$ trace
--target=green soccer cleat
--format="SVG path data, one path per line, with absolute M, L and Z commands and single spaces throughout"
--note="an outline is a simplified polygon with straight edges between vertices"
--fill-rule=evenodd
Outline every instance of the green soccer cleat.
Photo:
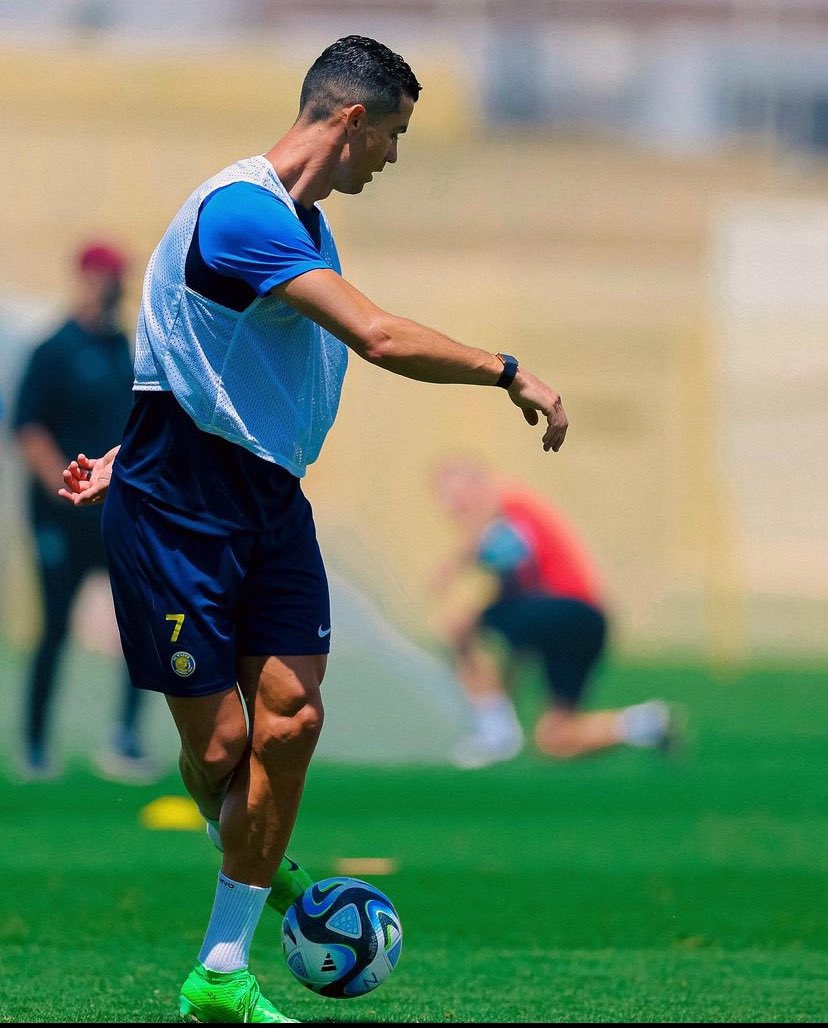
M 256 978 L 246 969 L 229 972 L 216 972 L 208 970 L 199 963 L 190 973 L 181 989 L 179 1001 L 179 1010 L 183 1020 L 200 1023 L 298 1023 L 297 1021 L 282 1014 L 262 995 Z
M 266 901 L 268 905 L 280 914 L 284 914 L 294 901 L 308 888 L 313 884 L 313 880 L 301 866 L 285 854 L 271 883 L 271 891 Z

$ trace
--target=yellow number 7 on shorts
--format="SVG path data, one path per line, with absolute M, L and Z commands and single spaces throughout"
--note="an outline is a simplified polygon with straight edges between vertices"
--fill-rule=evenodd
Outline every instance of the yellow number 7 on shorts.
M 175 614 L 166 614 L 165 620 L 176 622 L 175 627 L 173 628 L 170 640 L 172 642 L 176 642 L 180 634 L 185 617 L 185 613 L 179 613 Z

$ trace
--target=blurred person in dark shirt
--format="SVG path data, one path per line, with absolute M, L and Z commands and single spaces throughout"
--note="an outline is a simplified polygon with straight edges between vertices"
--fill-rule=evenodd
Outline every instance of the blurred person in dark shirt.
M 26 777 L 51 777 L 58 773 L 50 747 L 51 719 L 61 659 L 74 605 L 86 576 L 107 569 L 100 531 L 100 509 L 72 510 L 57 496 L 64 466 L 82 446 L 105 447 L 122 432 L 132 406 L 133 359 L 130 345 L 121 325 L 120 313 L 127 259 L 120 249 L 102 241 L 85 245 L 75 256 L 75 297 L 65 322 L 31 352 L 21 378 L 11 426 L 28 473 L 27 514 L 33 537 L 35 562 L 42 598 L 42 626 L 28 673 L 22 770 Z M 147 780 L 154 772 L 140 742 L 139 719 L 144 694 L 132 687 L 124 665 L 121 680 L 121 711 L 109 748 L 97 756 L 97 767 L 107 775 L 124 780 Z

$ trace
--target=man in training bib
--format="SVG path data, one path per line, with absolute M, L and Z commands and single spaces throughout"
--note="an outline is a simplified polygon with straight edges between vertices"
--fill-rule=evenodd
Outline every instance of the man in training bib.
M 64 473 L 63 497 L 79 505 L 105 501 L 102 526 L 123 648 L 135 687 L 164 693 L 181 739 L 181 775 L 223 855 L 214 904 L 198 959 L 180 992 L 180 1013 L 203 1022 L 288 1021 L 261 993 L 248 965 L 249 947 L 265 903 L 282 912 L 311 880 L 285 853 L 324 716 L 320 690 L 332 636 L 327 582 L 311 511 L 300 484 L 335 419 L 349 351 L 385 370 L 425 382 L 501 387 L 531 425 L 543 420 L 543 449 L 558 451 L 569 425 L 558 393 L 506 355 L 492 354 L 380 309 L 342 276 L 331 226 L 317 204 L 334 191 L 356 195 L 396 157 L 422 87 L 403 59 L 373 39 L 349 35 L 326 48 L 305 75 L 297 120 L 267 152 L 240 160 L 200 185 L 176 214 L 148 263 L 137 331 L 134 407 L 120 446 L 94 460 L 80 454 Z

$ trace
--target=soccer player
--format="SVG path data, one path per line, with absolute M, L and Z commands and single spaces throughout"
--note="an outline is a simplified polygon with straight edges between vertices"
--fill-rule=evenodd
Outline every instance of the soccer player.
M 582 706 L 594 672 L 606 649 L 607 613 L 599 571 L 578 534 L 557 507 L 527 487 L 498 477 L 479 460 L 449 457 L 435 472 L 434 485 L 438 501 L 463 532 L 462 544 L 434 575 L 435 590 L 444 591 L 465 569 L 481 567 L 491 574 L 495 593 L 482 608 L 455 612 L 446 628 L 458 676 L 472 707 L 473 732 L 458 744 L 452 756 L 458 767 L 473 769 L 514 758 L 524 747 L 524 732 L 513 705 L 510 682 L 526 655 L 540 661 L 549 700 L 534 729 L 534 742 L 541 753 L 557 759 L 569 759 L 618 745 L 665 749 L 677 742 L 678 712 L 660 699 L 618 709 L 585 711 Z
M 558 451 L 569 425 L 558 393 L 508 355 L 493 354 L 381 309 L 342 276 L 331 226 L 317 203 L 335 191 L 355 195 L 398 158 L 399 138 L 406 132 L 421 87 L 405 60 L 374 39 L 350 35 L 326 47 L 304 76 L 297 119 L 267 152 L 242 159 L 200 184 L 175 215 L 148 263 L 137 330 L 134 409 L 121 442 L 100 459 L 80 455 L 65 471 L 61 496 L 79 505 L 105 500 L 102 525 L 123 646 L 135 686 L 164 693 L 181 739 L 181 776 L 224 854 L 212 911 L 196 965 L 180 989 L 180 1012 L 202 1021 L 288 1021 L 262 994 L 247 964 L 252 937 L 266 901 L 281 912 L 311 879 L 284 855 L 297 815 L 306 774 L 324 719 L 320 689 L 333 633 L 326 576 L 301 478 L 316 459 L 337 412 L 349 352 L 387 371 L 425 382 L 474 384 L 507 396 L 532 426 L 544 419 L 543 449 Z
M 85 438 L 90 446 L 108 445 L 123 432 L 132 406 L 133 354 L 121 322 L 121 304 L 127 256 L 113 244 L 96 240 L 82 246 L 73 257 L 73 298 L 63 322 L 29 354 L 18 389 L 12 427 L 28 477 L 28 512 L 42 602 L 42 625 L 28 673 L 22 775 L 30 779 L 54 777 L 60 772 L 51 755 L 51 723 L 62 652 L 68 632 L 71 614 L 81 587 L 89 575 L 107 568 L 100 530 L 100 511 L 72 512 L 55 494 L 54 483 Z M 124 781 L 146 782 L 157 776 L 142 746 L 141 723 L 146 694 L 132 688 L 126 666 L 119 669 L 121 713 L 108 749 L 101 753 L 96 762 L 105 775 Z

